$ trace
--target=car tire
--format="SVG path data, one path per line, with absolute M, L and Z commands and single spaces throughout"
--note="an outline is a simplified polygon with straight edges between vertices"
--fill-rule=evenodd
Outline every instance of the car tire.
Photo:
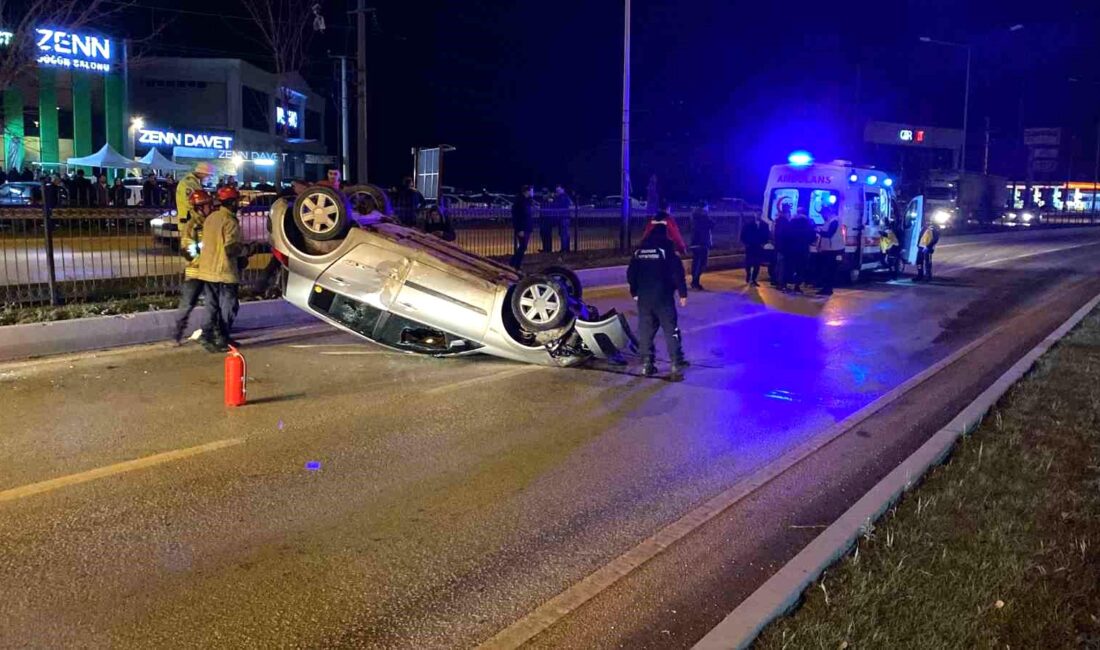
M 292 208 L 294 221 L 299 230 L 306 238 L 317 241 L 329 241 L 343 237 L 350 227 L 350 208 L 345 196 L 332 188 L 321 186 L 310 186 L 297 197 Z
M 550 266 L 543 270 L 542 274 L 556 280 L 566 288 L 571 298 L 578 300 L 582 299 L 583 287 L 580 278 L 575 272 L 568 268 L 561 266 Z
M 533 332 L 541 332 L 556 329 L 565 324 L 570 316 L 568 290 L 557 280 L 549 276 L 536 274 L 524 277 L 513 288 L 510 304 L 513 315 L 523 329 Z

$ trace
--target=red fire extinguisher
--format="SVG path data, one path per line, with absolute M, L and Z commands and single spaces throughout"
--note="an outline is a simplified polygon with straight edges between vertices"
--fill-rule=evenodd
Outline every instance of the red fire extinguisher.
M 245 359 L 236 347 L 230 347 L 225 360 L 225 393 L 224 398 L 226 406 L 240 406 L 246 404 L 246 378 L 247 368 Z

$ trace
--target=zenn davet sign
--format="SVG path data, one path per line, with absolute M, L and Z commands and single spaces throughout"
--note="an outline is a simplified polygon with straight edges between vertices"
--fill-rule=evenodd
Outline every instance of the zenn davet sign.
M 34 43 L 38 53 L 37 61 L 41 66 L 98 72 L 109 72 L 115 57 L 115 45 L 109 38 L 88 34 L 84 34 L 49 28 L 36 28 L 34 35 Z M 14 34 L 9 31 L 0 31 L 0 46 L 6 46 L 10 44 Z

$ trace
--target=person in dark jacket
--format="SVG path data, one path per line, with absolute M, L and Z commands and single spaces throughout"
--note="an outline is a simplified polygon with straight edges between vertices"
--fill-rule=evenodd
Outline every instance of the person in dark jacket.
M 110 193 L 106 175 L 102 175 L 98 178 L 94 188 L 93 194 L 94 198 L 94 205 L 98 207 L 108 207 L 110 204 Z
M 150 173 L 143 184 L 142 189 L 142 205 L 146 207 L 155 207 L 160 205 L 160 189 L 157 183 L 155 174 Z
M 44 207 L 47 214 L 51 214 L 53 210 L 61 206 L 63 185 L 60 175 L 54 174 L 49 182 L 43 189 L 43 195 Z
M 787 258 L 786 252 L 789 247 L 789 238 L 792 207 L 790 203 L 781 203 L 774 224 L 774 245 L 776 253 L 775 272 L 769 274 L 773 279 L 773 283 L 780 291 L 786 291 L 788 282 L 790 278 L 790 262 Z
M 677 223 L 672 216 L 669 208 L 666 206 L 658 210 L 656 215 L 649 218 L 643 231 L 642 238 L 645 239 L 657 225 L 661 225 L 666 227 L 667 235 L 672 242 L 677 254 L 682 256 L 687 254 L 687 248 Z
M 529 185 L 524 185 L 512 206 L 512 218 L 514 234 L 514 253 L 509 264 L 514 268 L 520 269 L 532 233 L 534 196 L 533 187 Z
M 456 235 L 452 221 L 441 206 L 435 205 L 428 209 L 425 215 L 424 231 L 429 234 L 434 234 L 444 240 L 451 242 L 455 241 Z
M 768 227 L 760 215 L 757 215 L 743 225 L 740 235 L 741 242 L 745 249 L 745 261 L 746 281 L 750 286 L 759 287 L 758 278 L 761 266 L 764 260 L 765 246 L 769 242 L 770 236 Z
M 568 252 L 570 248 L 570 214 L 573 207 L 573 203 L 563 186 L 559 183 L 556 187 L 547 207 L 541 210 L 540 221 L 540 232 L 542 248 L 542 252 L 552 252 L 553 246 L 553 228 L 558 227 L 562 254 Z
M 424 202 L 424 197 L 415 187 L 412 177 L 404 177 L 402 185 L 394 195 L 394 210 L 399 221 L 403 226 L 414 227 Z
M 710 250 L 713 245 L 713 223 L 709 214 L 709 207 L 704 201 L 696 207 L 692 214 L 692 237 L 691 241 L 692 261 L 692 280 L 691 287 L 702 292 L 704 288 L 701 284 L 701 275 L 705 272 Z
M 813 223 L 801 208 L 790 223 L 787 229 L 785 257 L 787 261 L 787 271 L 785 271 L 784 283 L 790 283 L 792 292 L 801 293 L 802 285 L 806 280 L 810 257 L 810 250 L 817 239 L 817 233 Z
M 117 176 L 111 188 L 111 201 L 114 207 L 128 207 L 128 193 L 121 176 Z
M 652 376 L 656 373 L 654 343 L 658 328 L 664 332 L 668 354 L 671 360 L 670 380 L 679 381 L 683 379 L 683 371 L 687 364 L 683 352 L 675 298 L 675 294 L 679 292 L 681 308 L 686 306 L 688 290 L 682 260 L 677 254 L 664 225 L 657 225 L 643 240 L 633 255 L 627 271 L 630 292 L 638 306 L 638 337 L 640 354 L 643 360 L 643 375 Z

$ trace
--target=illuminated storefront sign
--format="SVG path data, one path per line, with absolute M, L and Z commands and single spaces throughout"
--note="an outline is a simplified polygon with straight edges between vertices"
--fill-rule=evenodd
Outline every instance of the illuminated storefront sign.
M 273 165 L 280 159 L 280 154 L 273 152 L 247 151 L 222 151 L 217 158 L 233 160 L 239 164 L 245 162 L 253 162 L 262 166 L 267 165 Z
M 903 129 L 898 132 L 898 139 L 903 142 L 912 143 L 923 143 L 925 138 L 925 131 L 921 130 Z
M 137 143 L 155 146 L 176 146 L 213 149 L 222 152 L 232 153 L 233 141 L 233 136 L 208 133 L 200 133 L 162 130 L 149 128 L 140 128 L 138 132 Z
M 39 53 L 37 61 L 42 66 L 99 72 L 109 72 L 114 61 L 115 51 L 114 43 L 108 38 L 87 34 L 82 34 L 49 28 L 37 28 L 34 35 L 35 46 Z M 9 31 L 0 31 L 0 46 L 6 46 L 10 44 L 14 34 Z

